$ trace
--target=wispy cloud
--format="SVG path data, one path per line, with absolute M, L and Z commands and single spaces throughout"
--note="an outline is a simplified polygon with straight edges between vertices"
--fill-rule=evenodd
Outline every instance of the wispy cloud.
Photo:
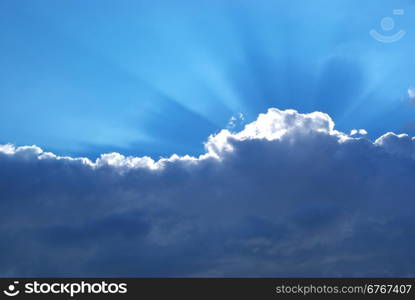
M 239 113 L 235 116 L 231 116 L 226 127 L 230 130 L 239 129 L 240 126 L 244 123 L 245 119 L 244 115 L 243 113 Z

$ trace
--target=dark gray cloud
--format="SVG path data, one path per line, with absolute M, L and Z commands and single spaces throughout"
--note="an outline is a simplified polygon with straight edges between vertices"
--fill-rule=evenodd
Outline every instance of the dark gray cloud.
M 355 138 L 335 130 L 333 121 L 324 113 L 300 114 L 295 111 L 271 109 L 236 134 L 225 130 L 210 137 L 206 144 L 206 153 L 199 158 L 174 156 L 157 161 L 144 157 L 125 157 L 116 153 L 103 155 L 95 161 L 57 156 L 35 147 L 0 146 L 0 270 L 1 276 L 415 276 L 414 194 L 415 190 L 415 140 L 407 135 L 386 134 L 374 142 L 366 138 Z

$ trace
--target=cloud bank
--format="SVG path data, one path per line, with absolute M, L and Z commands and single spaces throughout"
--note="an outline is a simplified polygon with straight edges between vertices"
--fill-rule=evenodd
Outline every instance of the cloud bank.
M 356 138 L 336 130 L 333 120 L 326 114 L 319 112 L 301 114 L 293 110 L 270 109 L 239 132 L 222 131 L 209 137 L 205 145 L 206 153 L 198 157 L 174 156 L 156 161 L 148 157 L 125 157 L 118 153 L 104 154 L 95 161 L 84 158 L 60 157 L 34 146 L 16 147 L 12 145 L 0 145 L 0 275 L 5 276 L 415 276 L 415 202 L 415 139 L 403 134 L 388 133 L 373 141 L 365 137 Z

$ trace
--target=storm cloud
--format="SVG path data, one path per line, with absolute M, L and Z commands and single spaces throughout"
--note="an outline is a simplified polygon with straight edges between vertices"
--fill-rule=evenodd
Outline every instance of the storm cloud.
M 84 158 L 60 157 L 34 146 L 0 145 L 0 275 L 5 276 L 415 276 L 415 202 L 415 139 L 405 134 L 387 133 L 373 142 L 366 136 L 356 137 L 337 131 L 333 120 L 326 114 L 319 112 L 303 114 L 293 110 L 282 110 L 271 108 L 239 132 L 222 131 L 209 137 L 205 144 L 206 153 L 198 157 L 175 155 L 155 161 L 149 157 L 126 157 L 118 153 L 104 154 L 95 161 Z

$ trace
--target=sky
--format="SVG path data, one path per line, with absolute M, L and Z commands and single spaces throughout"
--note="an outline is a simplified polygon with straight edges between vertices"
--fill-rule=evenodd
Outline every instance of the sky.
M 248 0 L 56 1 L 6 1 L 0 3 L 0 276 L 326 276 L 415 276 L 415 243 L 414 228 L 415 132 L 415 2 L 411 0 L 331 0 Z
M 387 131 L 405 132 L 413 121 L 414 111 L 408 103 L 408 89 L 414 86 L 413 38 L 415 6 L 414 1 L 333 1 L 317 0 L 310 2 L 302 0 L 288 1 L 261 0 L 223 1 L 100 1 L 59 1 L 3 1 L 0 5 L 1 22 L 0 93 L 0 143 L 12 143 L 18 145 L 37 145 L 62 155 L 86 156 L 94 159 L 104 152 L 118 151 L 131 155 L 169 156 L 174 153 L 198 155 L 203 153 L 203 142 L 210 135 L 227 126 L 229 119 L 242 113 L 248 123 L 271 107 L 294 109 L 304 112 L 322 111 L 330 114 L 336 121 L 337 126 L 346 132 L 356 127 L 365 128 L 374 139 Z M 369 36 L 370 29 L 391 37 L 403 29 L 407 34 L 401 40 L 386 45 Z M 382 29 L 381 22 L 386 16 L 395 20 L 395 28 L 388 31 Z M 395 9 L 404 9 L 404 15 L 393 15 Z

